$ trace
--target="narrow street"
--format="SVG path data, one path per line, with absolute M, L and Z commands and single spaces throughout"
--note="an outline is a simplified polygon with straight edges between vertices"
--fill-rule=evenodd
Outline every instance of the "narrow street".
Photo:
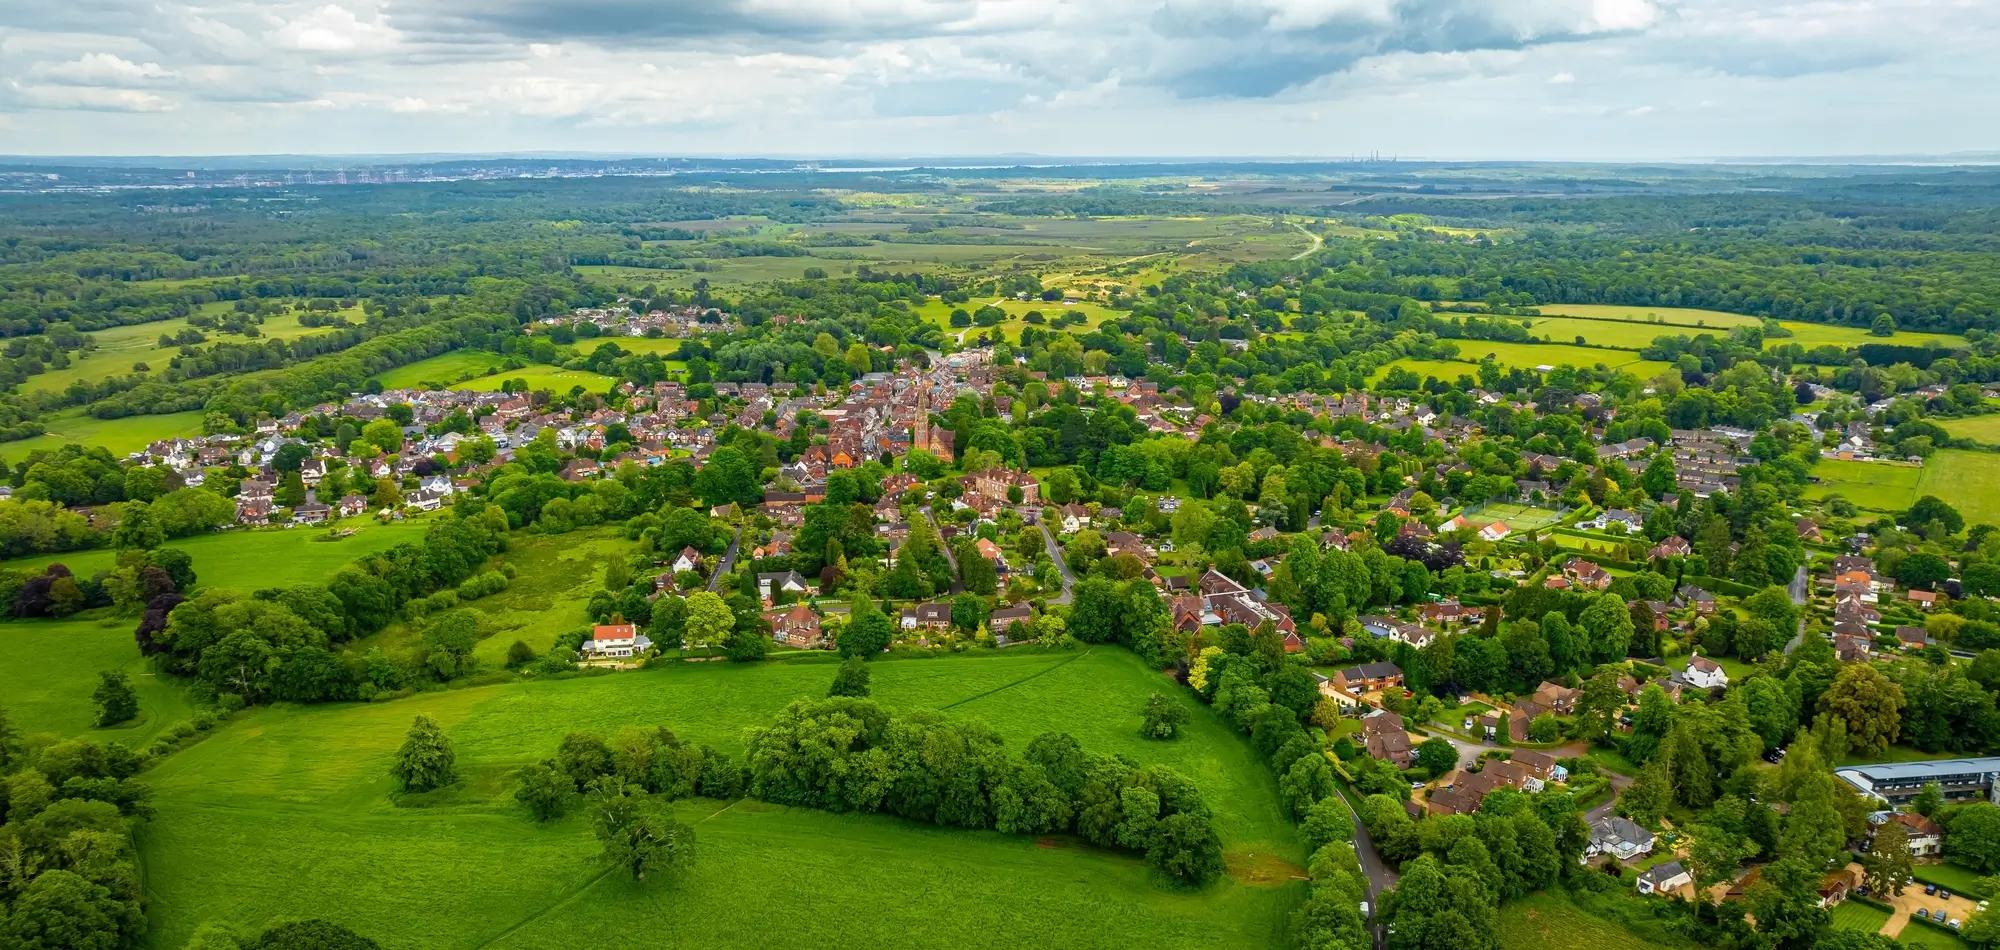
M 1067 565 L 1059 546 L 1044 521 L 1037 523 L 1044 537 L 1046 550 L 1058 570 L 1063 585 L 1060 595 L 1049 600 L 1051 604 L 1067 605 L 1071 600 L 1074 583 L 1074 578 Z
M 714 592 L 718 590 L 721 578 L 727 574 L 733 569 L 738 553 L 742 530 L 740 525 L 736 530 L 728 547 L 707 585 L 707 590 Z

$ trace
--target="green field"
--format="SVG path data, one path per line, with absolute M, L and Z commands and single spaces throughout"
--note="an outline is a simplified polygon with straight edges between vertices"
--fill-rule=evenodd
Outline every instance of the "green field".
M 1891 914 L 1887 911 L 1855 901 L 1845 901 L 1830 910 L 1831 924 L 1834 928 L 1852 930 L 1867 933 L 1878 933 L 1888 921 Z
M 1483 524 L 1494 521 L 1503 521 L 1516 532 L 1544 527 L 1556 523 L 1560 517 L 1560 512 L 1549 509 L 1517 504 L 1491 504 L 1468 516 L 1472 520 Z
M 1901 945 L 1929 950 L 1968 950 L 1972 946 L 1956 935 L 1928 925 L 1917 923 L 1913 920 L 1904 927 L 1896 941 Z
M 1379 367 L 1372 376 L 1371 382 L 1378 382 L 1394 368 L 1402 368 L 1414 372 L 1421 380 L 1434 377 L 1443 382 L 1454 382 L 1462 376 L 1478 379 L 1478 365 L 1468 362 L 1406 358 Z
M 1644 378 L 1652 377 L 1668 369 L 1670 364 L 1658 361 L 1641 360 L 1632 352 L 1559 344 L 1517 343 L 1504 341 L 1452 340 L 1458 347 L 1458 358 L 1476 362 L 1490 354 L 1499 363 L 1511 367 L 1532 369 L 1540 365 L 1560 366 L 1565 364 L 1587 369 L 1599 364 Z
M 374 377 L 386 388 L 440 387 L 499 369 L 507 358 L 493 352 L 482 350 L 457 350 L 389 370 Z
M 1988 489 L 2000 478 L 2000 454 L 1963 450 L 1941 450 L 1927 460 L 1921 468 L 1879 463 L 1821 459 L 1811 471 L 1821 482 L 1807 486 L 1806 497 L 1821 498 L 1837 493 L 1863 508 L 1881 512 L 1902 512 L 1923 495 L 1934 495 L 1957 508 L 1970 523 L 2000 523 L 2000 498 Z
M 482 639 L 474 653 L 483 664 L 496 669 L 504 664 L 507 648 L 519 639 L 540 653 L 548 650 L 560 634 L 589 624 L 585 608 L 590 595 L 602 588 L 605 564 L 628 554 L 633 544 L 623 538 L 622 528 L 602 528 L 556 535 L 515 534 L 510 537 L 508 550 L 495 560 L 514 568 L 515 573 L 506 591 L 466 603 L 479 617 Z M 420 630 L 400 621 L 374 636 L 358 641 L 348 649 L 361 653 L 376 645 L 392 651 L 414 647 Z
M 675 810 L 698 831 L 698 857 L 683 878 L 638 886 L 604 871 L 582 816 L 537 826 L 510 800 L 510 769 L 548 755 L 568 730 L 663 724 L 687 738 L 740 754 L 745 727 L 764 722 L 793 697 L 822 695 L 833 671 L 829 664 L 686 664 L 632 673 L 451 690 L 375 705 L 258 709 L 147 773 L 158 815 L 138 830 L 151 916 L 149 946 L 177 948 L 203 920 L 258 926 L 275 917 L 325 916 L 394 948 L 547 947 L 631 943 L 638 932 L 654 947 L 756 944 L 769 950 L 828 947 L 1267 947 L 1279 944 L 1285 916 L 1298 897 L 1299 849 L 1267 774 L 1249 747 L 1206 708 L 1121 650 L 887 661 L 873 664 L 876 699 L 894 708 L 932 708 L 987 724 L 1016 745 L 1049 728 L 1069 730 L 1088 748 L 1171 765 L 1199 784 L 1216 809 L 1231 876 L 1196 894 L 1174 890 L 1151 878 L 1141 860 L 1067 842 L 945 830 L 888 818 L 828 815 L 745 802 L 685 801 Z M 463 784 L 411 808 L 392 803 L 388 765 L 413 715 L 435 717 L 454 741 Z M 1163 744 L 1138 738 L 1139 706 L 1153 690 L 1171 695 L 1194 715 L 1181 740 Z
M 1533 948 L 1537 950 L 1611 950 L 1617 948 L 1679 947 L 1687 944 L 1662 942 L 1663 935 L 1643 936 L 1612 920 L 1604 919 L 1580 907 L 1564 892 L 1543 891 L 1510 901 L 1499 908 L 1497 934 L 1502 948 Z
M 1701 309 L 1602 305 L 1554 304 L 1537 307 L 1545 316 L 1528 318 L 1538 338 L 1569 343 L 1580 334 L 1595 345 L 1640 349 L 1660 336 L 1681 335 L 1694 336 L 1706 331 L 1722 337 L 1733 327 L 1761 325 L 1756 316 Z M 1958 335 L 1902 330 L 1888 338 L 1872 336 L 1867 328 L 1797 321 L 1779 321 L 1780 326 L 1791 332 L 1792 336 L 1766 338 L 1766 348 L 1793 342 L 1808 349 L 1820 346 L 1853 347 L 1872 342 L 1917 345 L 1963 346 L 1965 340 Z
M 180 347 L 160 348 L 158 342 L 162 334 L 173 335 L 191 326 L 185 317 L 166 320 L 106 328 L 86 334 L 97 344 L 93 349 L 72 354 L 72 362 L 66 367 L 54 368 L 30 378 L 21 385 L 22 392 L 59 392 L 77 380 L 94 380 L 132 373 L 134 363 L 144 363 L 155 372 L 164 368 Z M 306 327 L 299 323 L 300 311 L 288 311 L 281 315 L 267 317 L 259 327 L 260 336 L 255 338 L 214 330 L 203 331 L 210 341 L 197 347 L 202 348 L 223 342 L 239 343 L 272 339 L 289 340 L 324 331 L 326 327 Z M 229 301 L 218 301 L 200 305 L 199 309 L 212 313 L 226 313 L 234 304 Z M 342 316 L 357 322 L 365 318 L 360 307 L 339 312 Z
M 2000 413 L 1959 418 L 1934 420 L 1951 435 L 1958 438 L 1964 438 L 1990 445 L 2000 445 Z
M 328 541 L 330 528 L 302 527 L 233 530 L 172 540 L 164 546 L 189 553 L 201 587 L 251 590 L 325 581 L 351 562 L 402 543 L 421 540 L 426 524 L 421 518 L 383 524 L 357 517 L 336 523 L 338 530 L 354 530 L 354 535 Z M 79 576 L 89 577 L 116 564 L 115 552 L 105 548 L 52 555 L 39 555 L 0 562 L 0 568 L 39 571 L 50 563 L 63 563 Z
M 164 414 L 130 416 L 114 419 L 101 419 L 87 414 L 79 407 L 51 414 L 41 419 L 48 431 L 41 435 L 17 441 L 0 442 L 0 461 L 17 461 L 36 451 L 54 450 L 71 443 L 104 447 L 120 457 L 142 448 L 153 441 L 201 434 L 203 413 L 198 410 Z
M 1067 306 L 1060 300 L 1055 302 L 1006 300 L 973 301 L 962 304 L 952 304 L 933 298 L 917 309 L 917 313 L 952 334 L 975 334 L 996 328 L 1010 338 L 1018 338 L 1021 331 L 1029 325 L 1024 318 L 1028 313 L 1037 311 L 1050 320 L 1072 310 L 1085 314 L 1085 321 L 1080 327 L 1067 328 L 1074 332 L 1096 327 L 1107 320 L 1116 318 L 1120 313 L 1100 304 L 1082 301 Z M 952 327 L 948 319 L 954 309 L 964 309 L 970 314 L 987 305 L 998 307 L 1010 315 L 995 328 L 978 327 L 963 328 Z
M 581 355 L 587 355 L 605 343 L 613 343 L 630 353 L 641 354 L 659 354 L 665 356 L 670 356 L 679 353 L 683 340 L 674 338 L 623 337 L 605 337 L 577 340 L 576 347 Z
M 77 617 L 60 620 L 19 620 L 0 623 L 0 682 L 7 684 L 0 701 L 15 728 L 23 734 L 51 733 L 63 736 L 85 735 L 138 748 L 165 728 L 188 718 L 193 710 L 185 689 L 171 680 L 155 675 L 140 654 L 134 636 L 137 617 Z M 89 696 L 97 684 L 99 672 L 124 669 L 130 676 L 139 698 L 140 714 L 134 721 L 101 730 L 93 725 L 95 710 Z
M 587 391 L 601 394 L 609 391 L 618 382 L 612 377 L 590 371 L 572 370 L 546 365 L 532 365 L 523 368 L 508 370 L 454 384 L 451 388 L 483 392 L 499 391 L 507 381 L 518 379 L 525 381 L 530 390 L 548 390 L 560 394 L 566 394 L 579 385 Z

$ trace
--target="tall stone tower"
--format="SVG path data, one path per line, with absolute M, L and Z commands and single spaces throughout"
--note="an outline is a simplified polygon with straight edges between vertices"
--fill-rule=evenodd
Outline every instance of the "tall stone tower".
M 928 399 L 929 385 L 919 377 L 913 447 L 931 452 L 931 444 Z

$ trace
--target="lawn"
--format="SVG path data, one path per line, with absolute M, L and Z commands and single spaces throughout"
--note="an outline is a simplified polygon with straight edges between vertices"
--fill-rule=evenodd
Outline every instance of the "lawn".
M 1377 382 L 1393 368 L 1407 369 L 1422 379 L 1435 378 L 1447 383 L 1455 382 L 1460 376 L 1478 379 L 1478 366 L 1468 362 L 1407 358 L 1379 367 L 1370 382 Z
M 1923 495 L 1934 495 L 1957 508 L 1970 523 L 2000 523 L 2000 498 L 1986 488 L 2000 480 L 2000 454 L 1956 449 L 1938 451 L 1920 467 L 1879 463 L 1821 459 L 1811 471 L 1821 482 L 1807 486 L 1807 497 L 1820 498 L 1839 493 L 1860 507 L 1882 512 L 1902 512 Z
M 1982 875 L 1961 865 L 1947 862 L 1913 864 L 1913 875 L 1919 882 L 1938 885 L 1956 893 L 1980 897 L 1990 897 L 1981 886 Z
M 793 697 L 822 695 L 834 669 L 827 664 L 681 664 L 639 672 L 451 690 L 375 705 L 258 709 L 147 773 L 158 815 L 138 832 L 149 896 L 151 947 L 178 947 L 203 920 L 258 925 L 276 917 L 330 916 L 393 948 L 552 947 L 630 943 L 639 932 L 654 946 L 869 947 L 1270 947 L 1280 942 L 1285 916 L 1302 891 L 1292 880 L 1303 857 L 1267 774 L 1249 747 L 1206 708 L 1125 652 L 1101 648 L 1089 652 L 879 661 L 872 665 L 876 698 L 895 709 L 930 708 L 988 724 L 1017 748 L 1042 730 L 1067 729 L 1088 748 L 1171 765 L 1200 785 L 1217 810 L 1231 877 L 1195 894 L 1153 880 L 1141 860 L 1063 841 L 944 830 L 881 817 L 831 815 L 743 802 L 685 801 L 674 807 L 698 831 L 698 856 L 684 877 L 639 886 L 603 870 L 583 817 L 537 826 L 510 800 L 510 770 L 548 755 L 567 730 L 669 725 L 682 737 L 740 754 L 745 728 L 764 722 Z M 454 741 L 463 784 L 422 805 L 397 807 L 387 769 L 413 715 L 436 718 Z M 1159 744 L 1138 737 L 1139 706 L 1155 690 L 1172 696 L 1193 714 L 1181 739 Z
M 48 428 L 44 434 L 23 440 L 0 442 L 0 461 L 12 462 L 24 459 L 34 451 L 52 451 L 72 443 L 88 446 L 102 446 L 121 457 L 137 450 L 156 440 L 197 435 L 201 433 L 203 414 L 199 411 L 130 416 L 114 419 L 101 419 L 87 414 L 80 408 L 71 408 L 38 419 Z
M 86 334 L 96 343 L 93 349 L 72 353 L 72 362 L 66 367 L 50 369 L 21 383 L 22 392 L 60 392 L 76 380 L 93 381 L 134 372 L 134 363 L 144 363 L 153 371 L 164 369 L 180 347 L 159 348 L 159 336 L 177 334 L 191 326 L 185 317 L 107 328 Z M 255 338 L 212 329 L 203 331 L 209 341 L 197 347 L 204 348 L 225 342 L 242 343 L 272 339 L 289 340 L 328 330 L 324 327 L 306 327 L 299 324 L 300 311 L 288 311 L 281 315 L 267 317 Z M 232 301 L 219 301 L 200 305 L 203 310 L 220 314 L 234 306 Z M 365 318 L 360 307 L 342 311 L 340 315 L 357 322 Z
M 974 334 L 994 328 L 1008 336 L 1017 338 L 1022 330 L 1029 325 L 1025 318 L 1029 312 L 1039 312 L 1048 320 L 1072 310 L 1083 313 L 1086 319 L 1080 328 L 1068 328 L 1075 332 L 1095 327 L 1107 320 L 1117 318 L 1120 313 L 1100 304 L 1081 301 L 1067 306 L 1061 301 L 1052 302 L 1007 300 L 971 301 L 961 305 L 932 299 L 917 308 L 916 312 L 953 335 L 968 331 Z M 965 309 L 969 315 L 988 305 L 998 307 L 1010 315 L 995 328 L 973 326 L 964 328 L 950 326 L 949 316 L 954 309 Z
M 1846 901 L 1834 907 L 1830 912 L 1831 924 L 1834 928 L 1870 933 L 1879 933 L 1891 916 L 1890 912 L 1856 901 Z
M 1580 907 L 1564 892 L 1542 891 L 1509 902 L 1499 907 L 1497 933 L 1499 947 L 1508 948 L 1534 948 L 1538 950 L 1563 950 L 1568 947 L 1583 950 L 1609 950 L 1616 948 L 1672 947 L 1688 945 L 1662 942 L 1663 935 L 1642 936 L 1614 920 L 1606 919 Z
M 0 623 L 0 681 L 8 684 L 0 700 L 13 726 L 22 734 L 51 733 L 67 737 L 82 735 L 137 747 L 143 745 L 167 727 L 189 718 L 193 710 L 185 689 L 175 681 L 154 674 L 139 653 L 133 632 L 137 618 L 93 615 L 56 620 L 19 620 Z M 123 670 L 130 674 L 139 699 L 140 714 L 134 721 L 101 730 L 93 725 L 95 708 L 90 698 L 101 671 Z
M 1906 925 L 1897 939 L 1898 943 L 1910 947 L 1925 948 L 1925 950 L 1969 950 L 1970 945 L 1954 934 L 1912 921 Z
M 353 561 L 404 542 L 420 541 L 426 526 L 422 518 L 384 524 L 357 518 L 336 523 L 336 530 L 353 530 L 355 534 L 331 541 L 329 528 L 303 527 L 234 530 L 173 540 L 164 546 L 190 554 L 200 587 L 209 588 L 233 587 L 245 590 L 322 582 Z M 62 563 L 81 576 L 88 577 L 114 566 L 116 553 L 106 548 L 52 555 L 39 555 L 0 562 L 0 569 L 24 569 L 39 571 L 49 563 Z
M 1555 524 L 1561 517 L 1560 513 L 1551 509 L 1515 504 L 1490 504 L 1467 516 L 1478 522 L 1502 521 L 1515 531 L 1531 530 Z
M 1527 318 L 1536 324 L 1536 335 L 1567 342 L 1581 332 L 1600 345 L 1643 347 L 1660 335 L 1694 336 L 1706 331 L 1722 337 L 1733 327 L 1759 325 L 1762 321 L 1757 316 L 1702 309 L 1611 305 L 1549 304 L 1537 308 L 1546 316 Z M 1779 325 L 1793 334 L 1789 337 L 1767 337 L 1766 347 L 1795 343 L 1809 349 L 1820 346 L 1853 347 L 1868 343 L 1891 343 L 1915 346 L 1930 344 L 1948 347 L 1962 347 L 1966 341 L 1959 335 L 1914 331 L 1899 331 L 1889 338 L 1872 336 L 1867 328 L 1800 321 L 1779 321 Z M 1588 323 L 1602 324 L 1597 329 L 1579 326 Z M 1629 330 L 1617 326 L 1621 323 L 1631 326 Z

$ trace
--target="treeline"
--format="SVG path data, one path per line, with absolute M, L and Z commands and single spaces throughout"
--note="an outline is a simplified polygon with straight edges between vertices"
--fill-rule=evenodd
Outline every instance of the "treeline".
M 38 747 L 24 746 L 0 709 L 0 854 L 4 854 L 6 873 L 0 877 L 0 944 L 23 950 L 94 947 L 117 948 L 137 946 L 146 931 L 142 886 L 132 834 L 132 824 L 150 816 L 149 790 L 133 780 L 147 760 L 123 746 L 75 739 Z
M 194 679 L 202 692 L 226 708 L 277 700 L 307 702 L 362 698 L 405 688 L 426 670 L 445 679 L 467 671 L 479 631 L 464 612 L 451 612 L 433 621 L 425 631 L 421 656 L 403 663 L 375 651 L 359 657 L 338 652 L 338 646 L 381 630 L 411 602 L 473 581 L 472 593 L 492 588 L 492 581 L 475 578 L 486 561 L 505 546 L 506 521 L 496 509 L 471 516 L 442 518 L 432 523 L 420 543 L 406 543 L 365 558 L 334 576 L 327 584 L 260 590 L 248 595 L 230 590 L 204 591 L 157 617 L 151 609 L 135 633 L 143 654 L 157 657 L 163 671 Z
M 878 812 L 945 826 L 996 830 L 1008 834 L 1073 833 L 1095 845 L 1145 854 L 1150 865 L 1174 882 L 1199 887 L 1222 872 L 1222 858 L 1211 809 L 1192 782 L 1162 766 L 1138 766 L 1126 759 L 1086 752 L 1074 738 L 1057 732 L 1037 736 L 1019 757 L 1007 751 L 999 737 L 981 724 L 952 721 L 930 711 L 894 715 L 866 699 L 796 700 L 773 724 L 750 735 L 745 762 L 749 794 L 765 801 L 839 812 Z

